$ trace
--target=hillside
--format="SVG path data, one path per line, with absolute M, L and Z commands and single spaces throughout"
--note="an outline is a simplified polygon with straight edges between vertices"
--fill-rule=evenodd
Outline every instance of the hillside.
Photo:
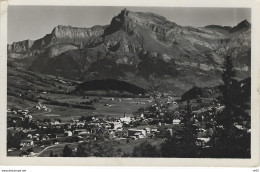
M 120 92 L 126 91 L 135 94 L 142 94 L 146 93 L 146 90 L 137 86 L 134 85 L 126 82 L 124 81 L 120 81 L 113 79 L 108 79 L 104 80 L 97 80 L 87 81 L 78 85 L 76 89 L 76 91 L 83 91 L 100 90 L 111 90 L 122 91 Z

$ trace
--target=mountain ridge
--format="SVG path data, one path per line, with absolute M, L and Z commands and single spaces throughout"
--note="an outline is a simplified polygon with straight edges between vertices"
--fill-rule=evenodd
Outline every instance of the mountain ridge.
M 90 28 L 80 28 L 69 26 L 56 26 L 51 33 L 40 39 L 33 42 L 28 41 L 20 44 L 13 43 L 14 51 L 8 46 L 8 59 L 16 66 L 37 72 L 63 76 L 69 78 L 76 78 L 81 81 L 97 79 L 117 79 L 133 83 L 151 90 L 156 89 L 183 89 L 183 92 L 195 85 L 201 86 L 214 85 L 219 84 L 220 80 L 221 66 L 223 62 L 225 55 L 230 54 L 234 62 L 235 68 L 238 74 L 238 78 L 242 79 L 250 75 L 251 25 L 248 21 L 242 21 L 238 25 L 233 27 L 221 26 L 192 27 L 182 26 L 168 20 L 164 17 L 153 13 L 132 12 L 124 9 L 116 16 L 112 18 L 109 25 L 101 26 L 94 26 Z M 36 56 L 29 65 L 16 60 L 24 58 L 31 59 Z

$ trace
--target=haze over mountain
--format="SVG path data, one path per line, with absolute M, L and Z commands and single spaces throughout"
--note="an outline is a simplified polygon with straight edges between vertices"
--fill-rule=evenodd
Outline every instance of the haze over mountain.
M 251 24 L 246 20 L 233 27 L 225 26 L 211 25 L 203 27 L 193 27 L 181 26 L 173 22 L 169 21 L 164 17 L 153 13 L 132 12 L 124 9 L 121 13 L 114 17 L 109 25 L 101 26 L 94 26 L 90 28 L 78 28 L 70 26 L 56 26 L 51 33 L 40 39 L 36 40 L 25 40 L 8 45 L 8 63 L 23 69 L 46 74 L 62 76 L 66 78 L 79 80 L 83 82 L 86 81 L 108 79 L 115 79 L 128 82 L 148 90 L 159 90 L 164 91 L 173 90 L 180 94 L 193 86 L 209 86 L 218 85 L 221 81 L 221 66 L 226 55 L 230 54 L 234 63 L 238 79 L 243 79 L 250 76 Z

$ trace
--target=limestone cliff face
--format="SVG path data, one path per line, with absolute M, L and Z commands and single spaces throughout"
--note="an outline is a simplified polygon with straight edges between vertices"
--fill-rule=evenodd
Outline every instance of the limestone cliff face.
M 92 38 L 101 36 L 104 32 L 104 27 L 100 26 L 95 26 L 91 28 L 80 28 L 69 26 L 61 26 L 61 25 L 54 28 L 51 34 L 53 37 L 53 43 L 63 43 L 61 42 L 69 43 L 80 44 L 78 43 L 86 42 Z
M 27 40 L 19 42 L 15 42 L 11 45 L 7 45 L 8 52 L 13 53 L 23 53 L 36 50 L 41 50 L 45 48 L 47 48 L 56 44 L 66 43 L 67 44 L 72 44 L 80 46 L 80 43 L 88 42 L 90 39 L 101 36 L 104 32 L 104 26 L 95 26 L 91 28 L 80 28 L 69 26 L 63 26 L 59 25 L 53 29 L 53 31 L 42 38 L 34 41 L 30 40 Z
M 33 40 L 23 40 L 25 41 L 15 42 L 14 43 L 10 45 L 9 43 L 7 46 L 8 53 L 9 52 L 13 52 L 17 53 L 28 52 L 30 51 L 32 46 L 34 42 Z

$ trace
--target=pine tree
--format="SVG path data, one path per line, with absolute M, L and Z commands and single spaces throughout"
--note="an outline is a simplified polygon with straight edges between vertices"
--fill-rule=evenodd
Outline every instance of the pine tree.
M 73 156 L 72 149 L 67 146 L 69 145 L 66 145 L 63 150 L 63 157 L 72 157 Z
M 212 147 L 211 152 L 209 156 L 227 158 L 250 157 L 250 134 L 248 134 L 248 130 L 250 127 L 250 116 L 245 111 L 246 107 L 246 103 L 250 98 L 242 98 L 251 96 L 244 92 L 240 82 L 234 79 L 235 75 L 235 70 L 234 72 L 232 61 L 230 56 L 227 56 L 224 63 L 223 67 L 223 71 L 222 75 L 223 85 L 220 86 L 220 90 L 221 94 L 220 99 L 221 102 L 225 107 L 221 114 L 217 114 L 216 119 L 215 133 L 211 139 L 210 143 Z M 242 129 L 235 126 L 242 126 Z
M 178 130 L 173 133 L 173 135 L 168 138 L 167 138 L 165 142 L 161 144 L 161 152 L 163 157 L 171 157 L 190 158 L 199 157 L 199 148 L 196 143 L 197 143 L 197 128 L 194 124 L 193 120 L 192 119 L 192 110 L 191 105 L 189 100 L 188 99 L 187 104 L 185 110 L 186 112 L 184 116 L 184 118 L 182 122 L 184 124 Z
M 54 157 L 53 152 L 51 150 L 49 157 Z
M 132 155 L 134 157 L 160 157 L 160 154 L 157 148 L 149 143 L 147 142 L 149 141 L 144 141 L 146 142 L 142 142 L 139 146 L 134 147 L 134 149 Z

